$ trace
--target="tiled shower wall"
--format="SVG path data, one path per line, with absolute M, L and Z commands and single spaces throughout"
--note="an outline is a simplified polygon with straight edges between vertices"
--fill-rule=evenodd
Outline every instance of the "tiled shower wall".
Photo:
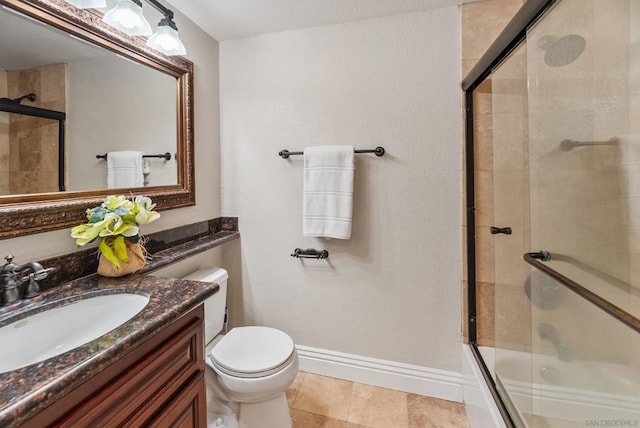
M 11 114 L 9 121 L 9 184 L 8 193 L 15 194 L 53 192 L 58 191 L 58 122 L 54 120 Z M 6 72 L 6 77 L 8 98 L 17 98 L 32 92 L 36 94 L 35 102 L 24 100 L 22 104 L 59 111 L 66 111 L 66 64 L 53 64 L 31 69 L 10 71 Z M 0 157 L 4 152 L 4 147 L 0 139 Z M 3 190 L 2 183 L 0 178 L 0 190 Z
M 487 80 L 475 93 L 474 118 L 476 205 L 476 296 L 478 311 L 478 345 L 494 346 L 495 340 L 494 330 L 495 284 L 495 250 L 493 236 L 488 232 L 493 223 L 494 202 L 493 197 L 493 120 L 491 104 L 491 81 Z M 523 0 L 488 0 L 461 5 L 462 45 L 461 72 L 463 79 L 523 4 Z M 462 217 L 463 233 L 463 312 L 462 323 L 463 339 L 468 342 L 466 297 L 467 293 L 466 270 L 467 261 L 466 254 L 466 218 Z

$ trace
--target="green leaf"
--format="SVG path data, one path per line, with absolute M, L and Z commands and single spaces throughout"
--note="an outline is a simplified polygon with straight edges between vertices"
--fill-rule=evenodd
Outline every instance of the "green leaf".
M 138 234 L 130 237 L 125 237 L 126 240 L 133 244 L 135 244 L 139 242 L 140 240 L 140 235 Z
M 127 251 L 127 246 L 125 240 L 123 236 L 118 236 L 113 242 L 114 249 L 116 255 L 119 260 L 125 263 L 129 262 Z
M 107 240 L 103 239 L 102 239 L 99 246 L 99 249 L 105 257 L 108 260 L 115 265 L 115 266 L 120 267 L 120 263 L 118 259 L 113 252 L 109 245 L 105 242 Z

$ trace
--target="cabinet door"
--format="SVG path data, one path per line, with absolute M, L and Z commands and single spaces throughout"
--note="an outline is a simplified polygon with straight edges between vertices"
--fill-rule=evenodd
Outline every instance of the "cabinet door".
M 132 420 L 138 420 L 152 414 L 159 408 L 165 405 L 198 370 L 198 355 L 197 348 L 200 338 L 201 324 L 194 322 L 188 325 L 146 357 L 133 366 L 93 397 L 85 402 L 83 406 L 72 414 L 62 425 L 71 427 L 82 426 L 95 426 L 116 427 L 126 425 Z
M 145 343 L 134 349 L 44 410 L 25 423 L 24 427 L 123 427 L 148 426 L 150 420 L 156 420 L 159 414 L 165 414 L 167 410 L 176 406 L 175 400 L 184 395 L 187 388 L 196 383 L 195 379 L 203 377 L 205 366 L 203 352 L 203 306 L 201 305 L 148 339 Z M 206 409 L 205 386 L 201 381 L 201 396 L 194 402 L 199 404 L 191 412 L 194 421 L 203 420 L 203 425 L 196 422 L 193 426 L 206 426 Z M 174 420 L 178 421 L 180 415 L 176 414 Z M 185 421 L 191 420 L 186 413 Z M 184 403 L 185 410 L 189 407 Z
M 204 381 L 204 374 L 201 372 L 196 375 L 170 403 L 163 409 L 157 415 L 149 424 L 150 427 L 166 428 L 167 427 L 183 428 L 206 427 L 206 391 Z

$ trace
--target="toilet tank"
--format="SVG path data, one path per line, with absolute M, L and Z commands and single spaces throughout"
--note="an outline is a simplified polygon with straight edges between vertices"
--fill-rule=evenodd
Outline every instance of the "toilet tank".
M 226 295 L 228 274 L 226 270 L 218 267 L 210 267 L 200 269 L 182 278 L 188 280 L 200 281 L 210 283 L 217 283 L 219 286 L 219 291 L 205 300 L 204 304 L 205 316 L 204 324 L 205 334 L 205 344 L 208 344 L 223 329 L 226 303 Z

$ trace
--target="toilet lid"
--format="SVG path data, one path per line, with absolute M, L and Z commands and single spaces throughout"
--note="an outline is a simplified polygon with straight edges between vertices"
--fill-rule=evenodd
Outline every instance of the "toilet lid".
M 214 365 L 222 369 L 235 373 L 253 374 L 267 372 L 282 365 L 289 360 L 294 351 L 294 344 L 291 338 L 285 333 L 279 330 L 267 327 L 253 326 L 249 327 L 238 327 L 233 329 L 220 340 L 216 346 L 211 350 L 210 355 Z

